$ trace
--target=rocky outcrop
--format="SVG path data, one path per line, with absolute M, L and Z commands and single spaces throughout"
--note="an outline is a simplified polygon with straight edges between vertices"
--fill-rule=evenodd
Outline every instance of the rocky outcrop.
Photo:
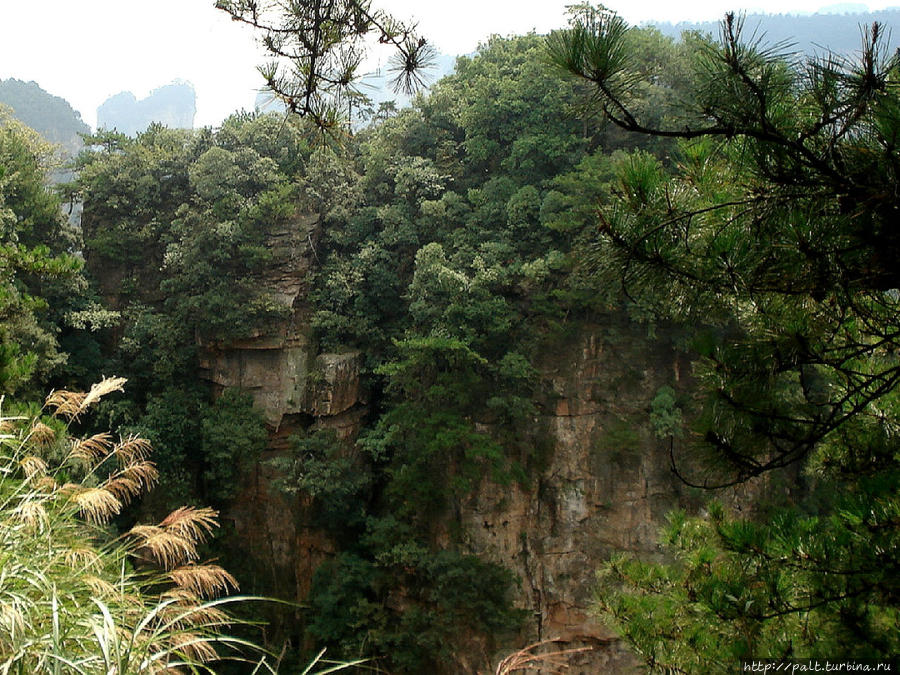
M 646 327 L 629 321 L 623 314 L 611 314 L 575 329 L 570 337 L 548 344 L 537 364 L 543 383 L 529 431 L 537 446 L 545 448 L 540 470 L 529 483 L 500 487 L 486 480 L 473 496 L 452 509 L 462 526 L 468 551 L 511 569 L 522 581 L 516 602 L 532 617 L 525 631 L 505 647 L 506 654 L 532 641 L 555 640 L 556 647 L 591 649 L 571 656 L 569 673 L 633 672 L 638 665 L 591 612 L 597 567 L 613 553 L 627 551 L 651 560 L 664 556 L 657 539 L 667 513 L 676 508 L 697 511 L 703 499 L 686 488 L 670 471 L 669 444 L 655 436 L 649 417 L 651 402 L 664 385 L 684 390 L 690 362 L 663 340 L 648 337 Z M 317 354 L 310 332 L 306 296 L 317 225 L 311 217 L 273 236 L 274 261 L 261 283 L 291 311 L 287 321 L 253 337 L 227 344 L 203 344 L 205 376 L 218 387 L 238 386 L 250 392 L 272 428 L 271 447 L 227 515 L 244 550 L 253 553 L 269 578 L 263 585 L 270 591 L 302 602 L 307 595 L 315 568 L 335 552 L 328 535 L 310 528 L 312 504 L 300 495 L 287 495 L 274 487 L 280 477 L 270 460 L 288 453 L 290 435 L 301 429 L 330 428 L 348 443 L 357 436 L 366 412 L 366 395 L 360 383 L 361 353 L 353 351 Z M 475 673 L 486 665 L 481 647 L 456 661 L 453 672 Z
M 528 484 L 500 487 L 486 480 L 473 496 L 453 509 L 462 523 L 467 551 L 509 567 L 521 581 L 516 603 L 532 617 L 525 630 L 494 659 L 533 641 L 555 640 L 555 648 L 591 648 L 570 657 L 570 673 L 637 672 L 637 663 L 591 612 L 596 569 L 615 552 L 629 551 L 651 560 L 663 556 L 657 539 L 667 513 L 675 508 L 698 509 L 702 503 L 670 471 L 668 443 L 655 436 L 649 422 L 650 403 L 661 387 L 685 388 L 684 374 L 690 371 L 688 359 L 659 340 L 647 338 L 646 328 L 614 313 L 549 346 L 538 364 L 543 390 L 530 431 L 545 453 L 540 473 Z M 360 384 L 361 355 L 357 352 L 316 354 L 304 326 L 303 286 L 282 278 L 279 286 L 296 311 L 294 319 L 277 334 L 268 334 L 208 351 L 207 376 L 219 386 L 239 386 L 251 392 L 273 428 L 271 449 L 228 515 L 245 550 L 263 552 L 270 578 L 266 585 L 286 597 L 304 600 L 315 568 L 335 552 L 331 540 L 309 526 L 311 504 L 299 495 L 289 496 L 273 488 L 280 476 L 269 460 L 288 452 L 288 436 L 301 428 L 331 428 L 346 441 L 355 439 L 366 413 L 366 396 Z M 452 671 L 474 673 L 485 667 L 484 655 L 469 663 L 462 655 Z
M 545 397 L 541 414 L 533 420 L 534 428 L 550 442 L 544 468 L 531 484 L 501 488 L 486 482 L 472 499 L 458 506 L 470 551 L 512 569 L 521 581 L 518 603 L 533 617 L 526 633 L 505 652 L 537 640 L 558 640 L 554 648 L 591 647 L 590 651 L 572 656 L 568 673 L 636 672 L 637 664 L 590 611 L 598 566 L 616 552 L 632 552 L 646 559 L 659 559 L 664 555 L 657 541 L 667 513 L 676 508 L 697 511 L 702 499 L 686 487 L 671 471 L 668 442 L 654 436 L 649 419 L 650 404 L 661 386 L 685 387 L 683 373 L 691 372 L 686 357 L 667 347 L 664 341 L 647 339 L 646 328 L 613 315 L 601 323 L 585 326 L 574 337 L 548 350 L 539 367 L 551 393 Z
M 108 98 L 97 109 L 97 123 L 98 129 L 116 130 L 126 135 L 133 136 L 146 130 L 150 124 L 157 123 L 170 128 L 192 129 L 196 112 L 196 95 L 193 85 L 188 82 L 177 81 L 153 90 L 149 96 L 139 100 L 130 92 L 121 92 Z
M 318 216 L 305 214 L 269 235 L 267 247 L 272 256 L 264 275 L 256 281 L 273 299 L 288 310 L 286 319 L 247 338 L 226 342 L 208 342 L 200 335 L 202 376 L 219 388 L 237 387 L 250 393 L 269 426 L 277 431 L 287 416 L 331 417 L 348 410 L 364 398 L 360 389 L 358 352 L 317 355 L 310 327 L 310 310 L 307 300 L 311 267 L 315 259 L 315 242 L 319 229 Z
M 283 476 L 273 460 L 290 455 L 290 436 L 309 427 L 333 429 L 340 440 L 356 438 L 365 412 L 365 393 L 359 380 L 360 352 L 318 354 L 310 326 L 310 309 L 307 299 L 319 228 L 319 217 L 308 213 L 270 234 L 266 246 L 272 257 L 258 283 L 276 301 L 288 310 L 286 319 L 239 341 L 213 342 L 197 336 L 201 351 L 201 375 L 216 388 L 238 387 L 251 394 L 271 431 L 269 447 L 222 518 L 230 522 L 239 551 L 266 594 L 300 601 L 308 595 L 313 573 L 318 565 L 334 553 L 334 547 L 328 535 L 312 527 L 310 499 L 286 493 L 276 486 Z M 290 630 L 282 626 L 281 631 L 290 635 Z
M 321 354 L 316 357 L 311 379 L 311 384 L 306 408 L 309 413 L 318 418 L 329 418 L 343 413 L 358 403 L 364 403 L 364 396 L 360 382 L 360 372 L 361 354 L 355 351 L 335 354 Z

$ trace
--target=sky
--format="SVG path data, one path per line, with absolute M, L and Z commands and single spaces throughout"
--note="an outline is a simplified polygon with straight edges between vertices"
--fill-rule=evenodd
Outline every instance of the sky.
M 215 125 L 232 112 L 242 108 L 251 109 L 261 80 L 255 67 L 266 59 L 251 30 L 216 9 L 212 0 L 0 0 L 0 79 L 34 80 L 47 91 L 68 100 L 90 126 L 96 125 L 96 108 L 109 96 L 128 90 L 141 99 L 154 89 L 178 79 L 193 82 L 197 93 L 197 126 Z M 420 30 L 442 53 L 469 54 L 490 34 L 517 34 L 535 30 L 542 33 L 565 24 L 565 11 L 571 0 L 377 0 L 374 5 L 393 13 L 397 17 L 417 21 Z M 830 3 L 826 0 L 745 0 L 745 6 L 735 6 L 735 0 L 607 0 L 603 3 L 634 24 L 655 21 L 694 21 L 719 19 L 729 10 L 811 13 Z M 866 5 L 873 10 L 898 4 L 897 0 L 869 0 Z

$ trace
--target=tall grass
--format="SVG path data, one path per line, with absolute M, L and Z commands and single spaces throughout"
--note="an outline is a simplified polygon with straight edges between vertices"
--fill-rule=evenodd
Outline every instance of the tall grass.
M 206 508 L 180 508 L 156 525 L 140 525 L 117 537 L 109 525 L 112 518 L 155 483 L 158 473 L 149 458 L 152 449 L 146 440 L 134 437 L 115 440 L 109 433 L 73 439 L 69 429 L 98 399 L 122 388 L 125 380 L 109 377 L 86 393 L 53 391 L 41 409 L 31 416 L 7 416 L 0 398 L 0 675 L 41 673 L 122 675 L 134 673 L 210 672 L 222 658 L 252 658 L 258 672 L 273 672 L 260 649 L 225 633 L 232 622 L 225 607 L 237 599 L 223 596 L 239 587 L 234 577 L 218 565 L 198 563 L 198 547 L 217 526 L 217 512 Z

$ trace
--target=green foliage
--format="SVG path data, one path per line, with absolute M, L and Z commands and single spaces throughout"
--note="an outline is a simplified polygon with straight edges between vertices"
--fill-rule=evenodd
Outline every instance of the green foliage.
M 665 386 L 660 388 L 651 403 L 650 422 L 656 437 L 665 438 L 682 435 L 683 418 L 681 409 L 677 406 L 676 391 L 671 387 Z
M 32 132 L 0 108 L 0 391 L 11 392 L 28 385 L 32 379 L 44 380 L 66 362 L 66 355 L 60 352 L 56 336 L 63 322 L 62 316 L 76 303 L 84 289 L 80 282 L 80 262 L 69 252 L 76 238 L 62 216 L 59 199 L 47 188 L 47 175 L 50 168 L 51 149 Z
M 534 399 L 539 380 L 534 364 L 546 334 L 569 330 L 583 315 L 611 298 L 572 273 L 580 255 L 572 246 L 590 234 L 598 204 L 623 188 L 614 171 L 627 165 L 638 179 L 660 171 L 651 155 L 607 158 L 601 148 L 612 135 L 580 104 L 579 85 L 563 83 L 545 66 L 542 39 L 531 36 L 492 40 L 410 109 L 380 116 L 341 147 L 310 147 L 303 134 L 310 127 L 277 117 L 235 115 L 216 131 L 182 132 L 153 127 L 133 140 L 102 132 L 80 161 L 87 265 L 101 275 L 122 321 L 108 332 L 120 346 L 119 364 L 135 385 L 129 400 L 103 408 L 113 424 L 152 432 L 170 500 L 180 493 L 226 502 L 236 494 L 265 440 L 264 429 L 245 398 L 227 390 L 213 405 L 197 380 L 198 349 L 227 348 L 295 312 L 261 283 L 284 233 L 306 237 L 316 264 L 309 281 L 313 325 L 321 351 L 359 350 L 364 356 L 362 377 L 371 397 L 371 414 L 356 445 L 310 425 L 276 464 L 285 472 L 281 486 L 318 525 L 335 534 L 339 554 L 314 577 L 309 635 L 348 654 L 370 653 L 395 671 L 427 672 L 449 654 L 454 640 L 514 628 L 523 617 L 509 609 L 510 574 L 465 554 L 455 507 L 486 482 L 527 485 L 544 449 Z M 320 99 L 315 91 L 282 91 L 290 107 L 333 129 L 341 123 L 335 108 L 349 101 Z M 218 3 L 243 22 L 264 23 L 245 2 Z M 319 214 L 321 230 L 294 232 L 307 211 Z M 660 48 L 660 62 L 672 54 L 670 43 L 648 33 L 643 42 Z M 344 22 L 320 46 L 331 59 Z M 276 88 L 289 84 L 275 68 L 265 74 Z M 643 92 L 649 109 L 666 88 Z M 370 17 L 360 15 L 359 29 L 371 29 Z M 308 64 L 308 73 L 337 63 Z M 648 71 L 662 64 L 645 57 Z
M 217 399 L 201 421 L 202 440 L 200 449 L 204 462 L 203 479 L 206 485 L 206 495 L 219 502 L 227 501 L 236 495 L 242 484 L 241 479 L 255 463 L 266 446 L 268 435 L 259 413 L 254 410 L 251 396 L 236 389 L 226 389 Z
M 273 459 L 273 464 L 281 469 L 286 476 L 281 485 L 284 491 L 311 497 L 315 508 L 314 524 L 342 543 L 352 541 L 360 532 L 365 519 L 367 502 L 372 486 L 371 469 L 358 458 L 353 458 L 339 442 L 335 433 L 330 430 L 318 430 L 295 438 L 292 457 Z
M 153 396 L 148 400 L 144 414 L 135 421 L 124 426 L 150 441 L 154 448 L 154 460 L 161 476 L 160 484 L 151 496 L 152 502 L 161 503 L 168 509 L 187 500 L 193 498 L 197 491 L 194 486 L 195 476 L 202 471 L 202 461 L 206 458 L 197 456 L 196 447 L 203 447 L 202 425 L 205 421 L 204 414 L 209 414 L 208 405 L 198 386 L 192 390 L 178 389 L 167 389 Z
M 677 554 L 678 563 L 663 566 L 643 563 L 624 556 L 615 559 L 601 572 L 597 599 L 600 607 L 655 672 L 730 672 L 741 658 L 854 658 L 865 659 L 888 658 L 896 654 L 898 609 L 892 598 L 896 590 L 896 560 L 887 552 L 897 545 L 895 530 L 884 525 L 896 516 L 898 503 L 889 478 L 880 485 L 866 485 L 867 494 L 833 496 L 827 517 L 802 517 L 795 511 L 778 511 L 763 524 L 727 517 L 721 507 L 712 503 L 707 518 L 697 519 L 674 513 L 665 541 Z
M 367 382 L 373 393 L 373 418 L 358 443 L 362 456 L 328 443 L 317 433 L 298 442 L 289 487 L 311 498 L 315 513 L 342 534 L 340 558 L 316 573 L 310 633 L 352 655 L 363 647 L 404 672 L 425 672 L 448 647 L 444 635 L 497 630 L 502 622 L 479 622 L 477 616 L 446 605 L 450 597 L 462 597 L 470 607 L 485 606 L 484 617 L 509 612 L 505 600 L 469 575 L 496 579 L 501 571 L 486 566 L 478 570 L 459 553 L 455 534 L 447 551 L 434 551 L 429 543 L 437 532 L 460 530 L 451 513 L 484 482 L 527 484 L 546 447 L 534 422 L 538 376 L 533 363 L 545 333 L 564 330 L 599 302 L 596 287 L 572 276 L 571 245 L 591 227 L 599 199 L 614 194 L 614 164 L 597 148 L 604 133 L 593 114 L 579 117 L 577 88 L 562 83 L 545 66 L 540 37 L 492 39 L 414 105 L 360 133 L 344 152 L 317 151 L 302 189 L 320 204 L 327 220 L 317 254 L 321 262 L 312 294 L 316 334 L 325 350 L 358 349 L 365 355 Z M 445 597 L 424 595 L 425 582 L 446 586 Z M 444 571 L 437 560 L 453 558 Z
M 259 281 L 258 275 L 270 258 L 265 244 L 271 232 L 297 216 L 294 175 L 285 173 L 301 167 L 306 147 L 296 124 L 276 124 L 268 117 L 242 115 L 227 120 L 219 133 L 170 130 L 154 125 L 134 139 L 103 135 L 90 139 L 95 150 L 79 157 L 79 185 L 85 204 L 83 222 L 90 269 L 116 268 L 124 276 L 119 294 L 120 303 L 158 304 L 166 296 L 166 314 L 185 329 L 200 331 L 208 340 L 241 337 L 289 312 Z M 129 291 L 129 280 L 140 292 Z
M 453 641 L 473 630 L 492 636 L 516 629 L 524 617 L 521 612 L 509 609 L 509 594 L 513 580 L 507 571 L 477 558 L 449 551 L 433 552 L 409 540 L 398 521 L 388 520 L 370 524 L 366 542 L 378 553 L 373 560 L 351 553 L 343 553 L 317 570 L 309 600 L 311 612 L 309 632 L 345 655 L 374 653 L 381 656 L 380 661 L 393 672 L 406 673 L 430 672 L 451 658 Z M 398 607 L 396 594 L 401 587 L 403 591 L 403 608 Z
M 873 658 L 896 654 L 897 574 L 898 445 L 897 272 L 892 262 L 900 251 L 893 227 L 897 183 L 898 57 L 882 49 L 882 26 L 867 29 L 859 62 L 832 58 L 798 65 L 757 41 L 743 41 L 741 20 L 726 16 L 718 44 L 698 40 L 689 94 L 680 110 L 652 120 L 633 101 L 642 66 L 627 46 L 632 30 L 609 12 L 580 7 L 572 29 L 551 37 L 551 57 L 591 87 L 604 114 L 621 129 L 679 141 L 677 171 L 670 177 L 653 158 L 637 152 L 618 164 L 615 184 L 621 199 L 601 211 L 601 238 L 583 250 L 600 284 L 621 283 L 641 311 L 690 326 L 697 357 L 694 369 L 704 404 L 687 447 L 697 455 L 673 455 L 673 470 L 695 487 L 730 486 L 798 463 L 807 495 L 790 509 L 764 514 L 760 522 L 732 517 L 713 504 L 705 517 L 676 516 L 667 538 L 676 560 L 669 565 L 652 565 L 617 558 L 604 569 L 599 606 L 654 672 L 726 672 L 738 658 L 829 656 Z M 651 422 L 659 435 L 671 435 L 681 422 L 673 393 L 661 389 L 651 409 Z
M 395 53 L 389 69 L 395 72 L 394 88 L 410 94 L 423 83 L 421 71 L 433 62 L 434 50 L 424 39 L 417 36 L 412 25 L 405 25 L 385 12 L 372 7 L 369 2 L 358 0 L 323 1 L 319 0 L 304 3 L 260 5 L 252 0 L 218 0 L 215 5 L 237 21 L 244 23 L 262 33 L 261 43 L 273 60 L 259 68 L 268 90 L 283 102 L 288 111 L 310 119 L 323 131 L 336 134 L 345 123 L 349 132 L 354 102 L 362 97 L 357 88 L 358 70 L 365 54 L 376 38 L 379 45 L 390 45 Z
M 105 359 L 132 380 L 129 399 L 104 406 L 103 412 L 111 425 L 148 434 L 157 443 L 159 462 L 166 489 L 155 499 L 164 503 L 201 498 L 224 504 L 234 497 L 267 439 L 264 426 L 246 398 L 228 390 L 212 405 L 210 392 L 200 383 L 198 337 L 205 344 L 245 337 L 285 317 L 292 310 L 261 282 L 260 274 L 271 262 L 270 238 L 273 232 L 290 232 L 302 208 L 298 173 L 308 163 L 310 150 L 300 125 L 277 116 L 238 114 L 226 120 L 217 132 L 173 130 L 153 125 L 133 139 L 105 131 L 89 139 L 90 150 L 80 155 L 78 187 L 85 204 L 83 223 L 88 269 L 104 280 L 115 279 L 114 303 L 121 319 L 101 334 L 119 348 Z

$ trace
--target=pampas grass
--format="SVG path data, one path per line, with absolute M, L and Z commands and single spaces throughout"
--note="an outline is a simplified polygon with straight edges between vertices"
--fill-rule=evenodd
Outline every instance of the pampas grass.
M 545 649 L 550 646 L 562 642 L 561 640 L 549 639 L 528 645 L 504 658 L 498 665 L 495 671 L 495 675 L 511 675 L 515 673 L 540 672 L 548 675 L 562 673 L 569 669 L 569 660 L 572 655 L 593 651 L 593 647 L 585 647 L 562 649 Z
M 213 673 L 213 665 L 223 657 L 251 660 L 257 672 L 274 672 L 261 649 L 224 632 L 232 622 L 226 610 L 228 604 L 242 599 L 221 597 L 239 587 L 234 577 L 218 565 L 198 563 L 197 548 L 217 526 L 217 513 L 209 508 L 178 508 L 158 525 L 139 525 L 115 539 L 108 524 L 125 506 L 148 490 L 159 477 L 150 459 L 151 447 L 147 440 L 132 436 L 115 442 L 110 434 L 98 434 L 82 439 L 61 438 L 54 426 L 65 429 L 105 395 L 123 389 L 123 378 L 107 378 L 86 393 L 62 391 L 50 393 L 41 412 L 33 419 L 4 416 L 0 397 L 0 675 L 30 673 L 113 675 L 202 672 Z M 61 445 L 69 450 L 55 464 L 48 449 Z M 63 422 L 43 423 L 40 415 L 55 417 Z

